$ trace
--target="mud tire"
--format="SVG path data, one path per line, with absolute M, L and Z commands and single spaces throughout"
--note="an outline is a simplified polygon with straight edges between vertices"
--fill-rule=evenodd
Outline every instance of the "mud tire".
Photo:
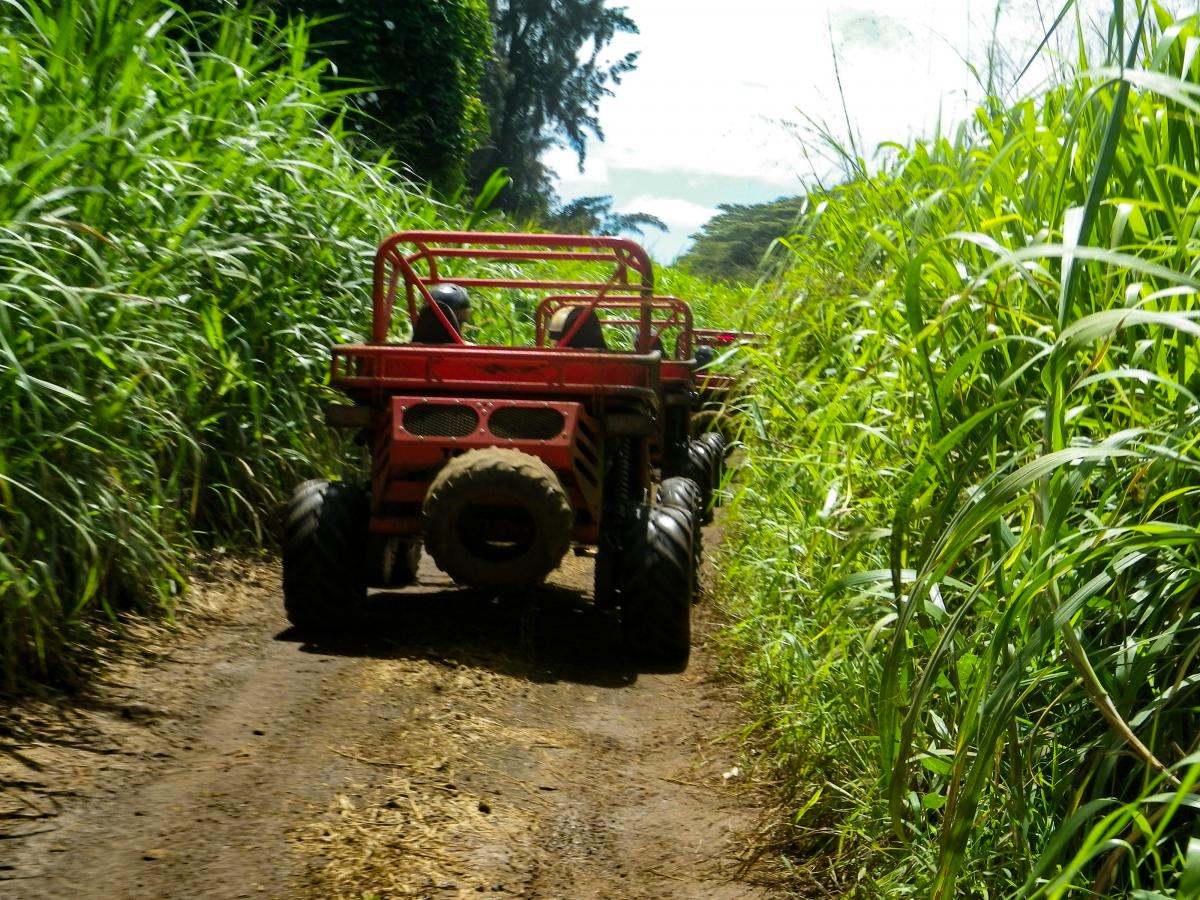
M 623 643 L 632 656 L 641 660 L 681 668 L 686 665 L 690 651 L 692 594 L 694 590 L 693 564 L 694 518 L 684 509 L 660 506 L 641 506 L 630 519 L 629 549 L 621 574 L 621 623 Z
M 416 579 L 422 551 L 420 540 L 373 533 L 368 538 L 368 584 L 372 587 L 388 589 L 404 587 L 413 583 Z
M 699 488 L 701 496 L 700 517 L 699 521 L 703 524 L 707 524 L 712 520 L 713 488 L 716 481 L 715 474 L 717 463 L 711 448 L 706 444 L 698 440 L 691 440 L 688 445 L 686 458 L 679 474 L 694 481 Z
M 707 445 L 713 452 L 715 458 L 722 468 L 727 453 L 728 443 L 725 437 L 719 431 L 706 431 L 697 438 L 697 440 Z
M 665 480 L 659 486 L 656 499 L 659 506 L 677 508 L 686 511 L 690 517 L 692 525 L 693 558 L 692 562 L 693 588 L 692 603 L 699 603 L 702 594 L 700 569 L 701 565 L 702 537 L 700 528 L 702 495 L 699 487 L 691 478 L 676 476 Z
M 458 583 L 484 588 L 504 590 L 525 588 L 539 583 L 559 565 L 568 548 L 575 515 L 556 473 L 540 459 L 513 449 L 489 448 L 469 451 L 447 462 L 432 482 L 424 500 L 425 547 L 439 567 Z M 522 520 L 523 535 L 510 546 L 490 544 L 471 529 L 488 506 L 518 510 Z
M 713 506 L 719 506 L 721 499 L 720 488 L 725 475 L 725 461 L 728 454 L 728 442 L 721 433 L 714 431 L 709 431 L 700 435 L 697 440 L 707 446 L 711 453 L 713 461 L 713 493 L 712 500 Z
M 701 489 L 693 479 L 683 476 L 676 476 L 665 479 L 659 486 L 656 497 L 659 506 L 670 506 L 687 510 L 694 516 L 698 513 L 701 507 L 702 497 Z
M 359 487 L 342 482 L 311 480 L 296 487 L 287 509 L 282 550 L 284 606 L 289 622 L 302 629 L 333 630 L 351 625 L 360 616 L 367 599 L 367 558 L 369 506 L 366 492 Z

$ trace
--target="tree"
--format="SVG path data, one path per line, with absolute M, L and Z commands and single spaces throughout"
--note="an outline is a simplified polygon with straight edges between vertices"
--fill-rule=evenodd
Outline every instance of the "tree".
M 282 17 L 304 16 L 312 21 L 312 55 L 330 61 L 324 80 L 332 87 L 352 89 L 348 101 L 358 114 L 349 116 L 349 125 L 386 150 L 417 177 L 445 193 L 453 193 L 464 185 L 471 151 L 488 135 L 487 114 L 479 88 L 491 50 L 492 28 L 487 0 L 263 0 L 264 8 Z M 241 6 L 246 0 L 180 0 L 180 5 L 192 12 L 222 12 Z
M 483 93 L 490 121 L 490 140 L 472 158 L 471 184 L 478 188 L 496 168 L 504 167 L 512 183 L 497 200 L 500 208 L 520 219 L 546 216 L 554 201 L 552 176 L 539 158 L 551 146 L 569 146 L 584 164 L 588 137 L 604 138 L 597 116 L 599 102 L 624 75 L 636 67 L 637 53 L 629 53 L 613 62 L 603 61 L 603 52 L 619 33 L 637 33 L 637 26 L 622 8 L 606 8 L 606 0 L 489 0 L 494 36 L 494 56 L 489 65 Z
M 641 235 L 646 227 L 651 227 L 664 231 L 668 230 L 666 224 L 658 217 L 645 213 L 618 214 L 612 210 L 613 197 L 605 195 L 579 198 L 566 203 L 551 212 L 546 220 L 547 226 L 556 231 L 578 234 L 614 235 L 631 232 Z
M 754 205 L 724 204 L 718 206 L 720 213 L 703 225 L 701 231 L 693 236 L 694 244 L 678 262 L 696 275 L 738 281 L 753 281 L 761 275 L 764 258 L 775 241 L 792 233 L 805 205 L 805 197 L 791 197 Z
M 487 133 L 487 118 L 479 87 L 491 49 L 491 29 L 486 0 L 354 0 L 353 4 L 334 0 L 280 0 L 277 7 L 288 14 L 306 14 L 319 20 L 314 28 L 314 44 L 330 59 L 339 78 L 371 90 L 349 97 L 361 113 L 351 124 L 391 151 L 399 160 L 442 191 L 452 192 L 464 184 L 470 154 Z

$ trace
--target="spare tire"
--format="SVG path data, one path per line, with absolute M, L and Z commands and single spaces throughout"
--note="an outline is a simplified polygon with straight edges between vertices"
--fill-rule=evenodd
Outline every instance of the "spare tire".
M 569 546 L 575 513 L 555 472 L 539 458 L 513 449 L 489 448 L 468 451 L 447 463 L 432 482 L 424 500 L 425 547 L 439 568 L 459 583 L 491 589 L 517 589 L 538 584 L 559 565 Z

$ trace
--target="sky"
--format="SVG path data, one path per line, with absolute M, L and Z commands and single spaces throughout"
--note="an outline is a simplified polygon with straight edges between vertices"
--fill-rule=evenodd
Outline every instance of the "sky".
M 937 122 L 951 123 L 967 117 L 982 94 L 968 63 L 984 72 L 996 0 L 610 0 L 609 6 L 625 6 L 641 33 L 620 36 L 610 50 L 615 55 L 640 50 L 639 64 L 601 105 L 599 118 L 607 140 L 590 144 L 583 173 L 572 151 L 554 150 L 545 159 L 558 175 L 562 199 L 599 194 L 612 194 L 617 211 L 654 213 L 670 227 L 666 235 L 648 229 L 642 240 L 659 261 L 671 261 L 721 203 L 756 203 L 801 193 L 805 182 L 833 171 L 814 135 L 813 123 L 826 123 L 844 137 L 848 118 L 867 153 L 882 141 L 901 141 L 931 132 Z M 1057 13 L 1063 0 L 1003 0 L 998 43 L 1011 65 L 1022 66 Z M 1032 71 L 1018 86 L 1018 94 L 1035 88 L 1045 69 Z M 1086 14 L 1111 6 L 1111 0 L 1079 0 Z M 846 103 L 844 111 L 835 75 L 834 50 Z

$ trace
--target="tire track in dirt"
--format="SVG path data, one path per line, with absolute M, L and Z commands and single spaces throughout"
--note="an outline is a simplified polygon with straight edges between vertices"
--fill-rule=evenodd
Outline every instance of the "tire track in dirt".
M 686 673 L 641 673 L 620 658 L 616 622 L 587 603 L 592 562 L 571 556 L 546 587 L 516 601 L 456 588 L 425 560 L 418 586 L 376 598 L 368 626 L 351 634 L 305 642 L 288 629 L 280 611 L 278 574 L 273 565 L 226 561 L 197 593 L 181 634 L 145 636 L 143 657 L 117 660 L 83 701 L 27 706 L 10 714 L 0 747 L 0 894 L 3 898 L 312 898 L 473 897 L 482 893 L 544 898 L 743 898 L 779 896 L 768 887 L 737 876 L 738 862 L 757 817 L 752 794 L 725 774 L 737 763 L 738 745 L 721 737 L 738 726 L 736 690 L 719 679 L 702 641 Z

